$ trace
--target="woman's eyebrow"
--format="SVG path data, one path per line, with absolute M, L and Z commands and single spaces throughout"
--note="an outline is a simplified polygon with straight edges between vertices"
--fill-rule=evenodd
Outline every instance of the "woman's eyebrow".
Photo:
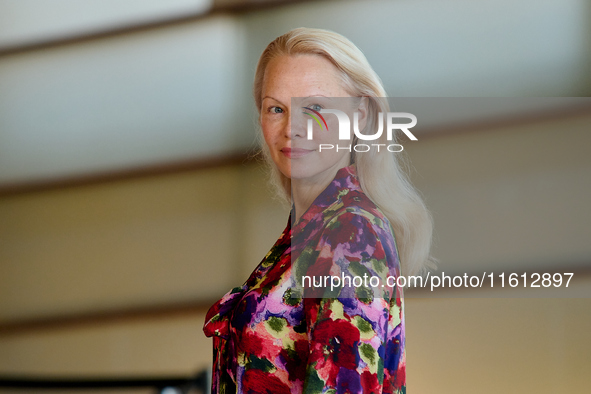
M 328 96 L 321 94 L 313 94 L 308 96 L 302 97 L 300 98 L 306 98 L 321 97 L 330 98 L 333 96 Z M 267 98 L 269 98 L 281 103 L 281 101 L 271 96 L 266 96 L 261 99 L 263 100 Z
M 280 103 L 282 103 L 281 101 L 276 99 L 273 97 L 269 96 L 265 96 L 261 101 L 263 101 L 268 98 L 276 101 Z

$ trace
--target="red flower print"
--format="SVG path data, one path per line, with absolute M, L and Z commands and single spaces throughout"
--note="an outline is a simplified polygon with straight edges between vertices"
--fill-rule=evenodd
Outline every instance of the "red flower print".
M 285 363 L 286 370 L 289 372 L 289 381 L 304 381 L 306 376 L 307 359 L 309 350 L 309 344 L 307 340 L 299 340 L 295 342 L 295 350 L 286 348 L 282 349 L 280 356 L 282 357 Z
M 209 321 L 207 325 L 204 330 L 207 335 L 212 336 L 216 335 L 221 336 L 227 338 L 229 331 L 227 318 L 215 321 Z
M 277 283 L 281 280 L 281 273 L 285 271 L 285 268 L 291 264 L 291 255 L 285 255 L 279 260 L 277 264 L 272 267 L 265 275 L 265 277 L 258 286 L 264 292 L 269 287 Z
M 313 277 L 321 277 L 330 274 L 330 270 L 334 261 L 330 258 L 325 258 L 319 257 L 306 271 L 306 275 Z
M 377 374 L 374 374 L 368 371 L 364 371 L 361 375 L 361 383 L 363 390 L 363 394 L 379 393 L 381 389 L 378 379 Z
M 281 351 L 281 347 L 272 343 L 269 335 L 264 335 L 260 333 L 248 331 L 241 336 L 240 345 L 240 351 L 244 353 L 246 356 L 253 355 L 259 358 L 273 360 Z
M 384 260 L 385 258 L 385 253 L 381 243 L 377 242 L 379 243 L 376 243 L 375 249 L 373 254 L 372 257 L 378 260 Z
M 277 377 L 270 373 L 267 373 L 257 369 L 247 369 L 242 378 L 242 392 L 245 394 L 290 394 L 291 392 L 289 387 Z
M 317 324 L 312 333 L 313 339 L 310 362 L 317 361 L 316 368 L 320 377 L 325 380 L 327 384 L 332 385 L 336 384 L 336 378 L 341 367 L 352 370 L 356 369 L 359 359 L 357 345 L 360 338 L 359 330 L 354 325 L 347 321 L 342 319 L 338 320 L 326 319 Z
M 304 295 L 307 298 L 322 298 L 330 284 L 330 280 L 326 282 L 322 279 L 326 276 L 330 274 L 330 270 L 333 264 L 333 260 L 329 258 L 318 258 L 306 271 L 306 275 L 311 279 L 307 282 L 302 283 L 305 292 Z
M 359 234 L 359 224 L 355 223 L 360 219 L 357 215 L 345 213 L 339 216 L 338 221 L 329 227 L 326 231 L 326 235 L 327 243 L 334 248 L 339 244 L 354 243 Z
M 400 363 L 395 373 L 395 377 L 394 388 L 399 389 L 406 386 L 406 378 L 405 363 Z

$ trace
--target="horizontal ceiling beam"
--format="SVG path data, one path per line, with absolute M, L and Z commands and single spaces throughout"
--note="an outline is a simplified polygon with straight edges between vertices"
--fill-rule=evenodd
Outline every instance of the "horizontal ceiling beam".
M 277 0 L 249 1 L 240 0 L 236 1 L 218 1 L 207 11 L 203 12 L 199 11 L 187 13 L 181 16 L 165 17 L 161 19 L 129 24 L 112 28 L 106 28 L 101 30 L 55 38 L 42 39 L 15 45 L 0 46 L 0 58 L 23 53 L 76 44 L 131 34 L 145 32 L 151 30 L 191 23 L 214 16 L 222 14 L 242 13 L 266 9 L 283 6 L 290 4 L 307 2 L 311 0 L 291 0 L 275 1 Z

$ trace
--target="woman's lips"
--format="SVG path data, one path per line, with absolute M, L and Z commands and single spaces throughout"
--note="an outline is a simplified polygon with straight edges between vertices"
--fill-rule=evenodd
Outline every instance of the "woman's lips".
M 286 147 L 281 149 L 281 151 L 286 157 L 291 158 L 299 158 L 305 156 L 314 151 L 314 150 L 309 149 L 295 148 L 290 148 Z

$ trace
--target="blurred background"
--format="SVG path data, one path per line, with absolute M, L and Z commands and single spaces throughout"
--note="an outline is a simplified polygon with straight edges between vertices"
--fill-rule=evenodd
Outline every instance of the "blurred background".
M 411 393 L 587 393 L 591 383 L 591 303 L 587 290 L 591 288 L 591 100 L 591 2 L 587 0 L 409 0 L 382 1 L 189 0 L 0 0 L 0 377 L 193 376 L 211 364 L 211 341 L 202 334 L 203 317 L 211 304 L 231 288 L 241 284 L 273 244 L 287 222 L 288 208 L 274 198 L 261 165 L 251 157 L 256 150 L 256 113 L 250 92 L 257 58 L 270 40 L 296 26 L 334 29 L 358 45 L 382 79 L 390 97 L 427 99 L 436 115 L 439 102 L 449 106 L 443 123 L 434 118 L 417 126 L 418 142 L 405 144 L 413 181 L 423 194 L 436 222 L 433 254 L 441 261 L 439 273 L 574 272 L 573 290 L 542 298 L 529 291 L 456 289 L 425 298 L 410 290 L 406 299 L 408 386 Z

